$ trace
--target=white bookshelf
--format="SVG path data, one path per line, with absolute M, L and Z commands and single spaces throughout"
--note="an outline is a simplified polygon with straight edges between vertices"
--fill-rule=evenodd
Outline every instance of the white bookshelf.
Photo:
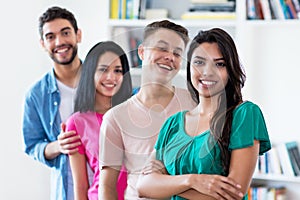
M 300 97 L 299 87 L 300 79 L 300 65 L 298 61 L 300 41 L 300 20 L 246 20 L 246 0 L 236 0 L 236 19 L 230 20 L 182 20 L 178 18 L 179 14 L 187 5 L 187 0 L 179 0 L 172 4 L 173 0 L 152 0 L 154 7 L 160 7 L 168 8 L 170 14 L 177 17 L 170 20 L 189 28 L 191 39 L 199 29 L 206 29 L 214 27 L 218 27 L 223 28 L 231 33 L 236 43 L 242 63 L 245 69 L 247 78 L 245 87 L 243 88 L 244 99 L 251 100 L 260 106 L 263 112 L 267 125 L 271 141 L 279 142 L 297 139 L 300 132 L 299 121 L 300 105 L 299 107 Z M 287 199 L 297 199 L 300 195 L 300 178 L 296 177 L 288 177 L 281 175 L 269 175 L 255 174 L 253 178 L 253 183 L 260 183 L 269 186 L 285 186 L 287 189 Z M 107 38 L 113 39 L 113 30 L 118 27 L 122 27 L 128 30 L 141 29 L 154 20 L 111 20 L 106 13 L 101 21 L 105 22 L 104 30 L 107 34 Z M 175 84 L 185 86 L 185 72 L 183 68 L 175 80 Z M 140 78 L 140 69 L 132 69 L 131 72 L 134 81 L 134 85 L 138 85 Z M 109 6 L 109 0 L 106 0 L 106 5 Z

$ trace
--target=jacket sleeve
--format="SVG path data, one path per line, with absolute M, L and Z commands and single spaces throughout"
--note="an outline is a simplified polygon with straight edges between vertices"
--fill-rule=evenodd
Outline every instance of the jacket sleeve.
M 47 137 L 45 121 L 43 121 L 43 114 L 41 109 L 38 107 L 44 105 L 39 105 L 39 103 L 33 94 L 29 93 L 25 98 L 23 118 L 23 128 L 22 126 L 24 145 L 24 152 L 34 159 L 50 167 L 54 167 L 56 163 L 56 158 L 48 161 L 45 157 L 44 152 L 46 146 L 50 141 L 48 137 Z

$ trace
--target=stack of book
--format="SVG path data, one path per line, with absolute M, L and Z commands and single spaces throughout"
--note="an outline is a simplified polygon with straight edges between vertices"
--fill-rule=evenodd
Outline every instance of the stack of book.
M 258 186 L 253 186 L 249 188 L 248 193 L 248 200 L 285 200 L 286 198 L 286 188 L 284 187 L 276 187 Z
M 236 18 L 235 9 L 235 1 L 229 0 L 190 0 L 190 6 L 188 11 L 181 16 L 182 19 L 234 19 Z
M 281 174 L 285 176 L 290 177 L 300 176 L 300 154 L 299 145 L 297 141 L 289 141 L 291 142 L 286 142 L 280 143 L 273 145 L 272 149 L 261 156 L 259 156 L 256 172 L 256 173 L 269 174 Z
M 110 3 L 110 18 L 113 19 L 144 19 L 145 17 L 147 4 L 147 0 L 111 0 Z
M 278 19 L 282 20 L 287 19 L 299 19 L 300 15 L 300 0 L 248 0 L 246 1 L 247 11 L 247 19 L 253 20 L 254 19 L 263 19 L 265 20 Z

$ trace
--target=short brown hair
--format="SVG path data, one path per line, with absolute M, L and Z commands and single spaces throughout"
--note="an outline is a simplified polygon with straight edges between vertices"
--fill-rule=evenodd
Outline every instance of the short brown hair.
M 183 40 L 186 46 L 189 40 L 188 34 L 188 30 L 184 27 L 180 25 L 174 23 L 168 20 L 163 20 L 161 21 L 156 21 L 149 24 L 144 28 L 143 41 L 144 41 L 151 35 L 158 30 L 163 28 L 167 29 L 172 30 L 178 34 Z

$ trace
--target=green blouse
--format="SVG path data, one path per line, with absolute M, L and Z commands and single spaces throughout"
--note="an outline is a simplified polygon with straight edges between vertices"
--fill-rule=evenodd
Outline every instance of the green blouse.
M 185 131 L 184 117 L 187 111 L 183 111 L 175 114 L 166 120 L 161 129 L 155 146 L 157 159 L 163 162 L 167 170 L 170 175 L 195 174 L 217 174 L 226 176 L 222 168 L 220 149 L 213 137 L 208 130 L 194 137 L 188 135 Z M 259 107 L 255 104 L 249 101 L 245 101 L 236 108 L 233 113 L 232 132 L 230 138 L 229 151 L 236 149 L 245 148 L 253 145 L 255 140 L 260 140 L 260 146 L 259 153 L 262 154 L 272 148 L 271 145 L 263 115 Z M 182 197 L 175 196 L 171 199 L 183 199 Z M 243 198 L 247 200 L 247 195 Z

